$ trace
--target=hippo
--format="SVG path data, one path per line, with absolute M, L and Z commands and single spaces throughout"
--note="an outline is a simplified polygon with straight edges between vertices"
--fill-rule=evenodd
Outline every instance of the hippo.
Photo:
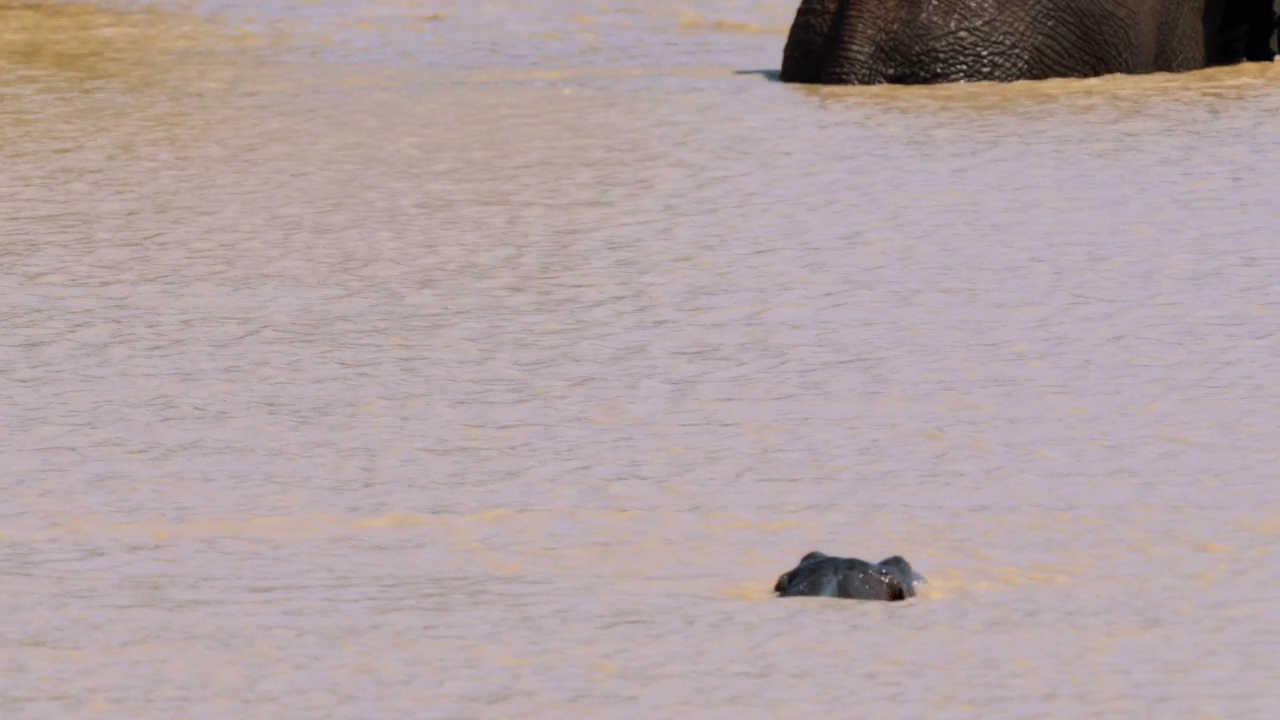
M 914 572 L 910 564 L 901 556 L 894 556 L 874 564 L 855 558 L 832 557 L 816 551 L 804 556 L 797 567 L 778 578 L 774 590 L 780 597 L 815 596 L 868 600 L 899 601 L 916 596 L 916 585 L 926 582 L 925 578 Z

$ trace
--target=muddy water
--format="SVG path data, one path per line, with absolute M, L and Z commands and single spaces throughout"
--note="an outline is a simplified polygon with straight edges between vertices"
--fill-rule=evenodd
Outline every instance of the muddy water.
M 805 90 L 772 82 L 791 9 L 778 2 L 465 2 L 225 3 L 216 0 L 161 6 L 0 4 L 0 635 L 0 715 L 6 718 L 813 717 L 1267 717 L 1277 710 L 1280 495 L 1280 196 L 1280 70 L 1257 65 L 1179 76 L 937 89 Z M 895 605 L 769 598 L 773 579 L 811 549 L 875 559 L 900 552 L 931 580 L 921 599 Z

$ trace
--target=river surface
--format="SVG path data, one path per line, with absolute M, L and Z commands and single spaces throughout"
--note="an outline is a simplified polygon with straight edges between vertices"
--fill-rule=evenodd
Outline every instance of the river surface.
M 1280 66 L 1248 65 L 1183 75 L 939 88 L 814 89 L 775 82 L 793 3 L 744 1 L 326 2 L 215 0 L 155 5 L 0 3 L 0 707 L 5 720 L 56 718 L 1079 718 L 1270 718 L 1280 711 L 1280 192 Z M 901 553 L 930 581 L 917 600 L 890 604 L 771 597 L 774 579 L 813 549 L 874 560 Z

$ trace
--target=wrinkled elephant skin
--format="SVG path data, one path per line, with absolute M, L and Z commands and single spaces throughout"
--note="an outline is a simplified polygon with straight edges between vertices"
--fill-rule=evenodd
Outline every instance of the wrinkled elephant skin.
M 1007 81 L 1061 77 L 1086 77 L 1114 73 L 1178 72 L 1245 60 L 1272 60 L 1270 42 L 1276 26 L 1272 0 L 802 0 L 784 50 L 781 79 L 790 82 L 840 84 L 917 84 L 974 81 Z

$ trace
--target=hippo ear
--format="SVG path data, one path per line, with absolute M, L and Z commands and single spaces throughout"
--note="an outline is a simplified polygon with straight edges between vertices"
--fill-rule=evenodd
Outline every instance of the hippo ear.
M 805 555 L 800 562 L 802 564 L 813 561 L 827 558 L 828 556 L 821 552 L 817 551 L 812 551 Z

